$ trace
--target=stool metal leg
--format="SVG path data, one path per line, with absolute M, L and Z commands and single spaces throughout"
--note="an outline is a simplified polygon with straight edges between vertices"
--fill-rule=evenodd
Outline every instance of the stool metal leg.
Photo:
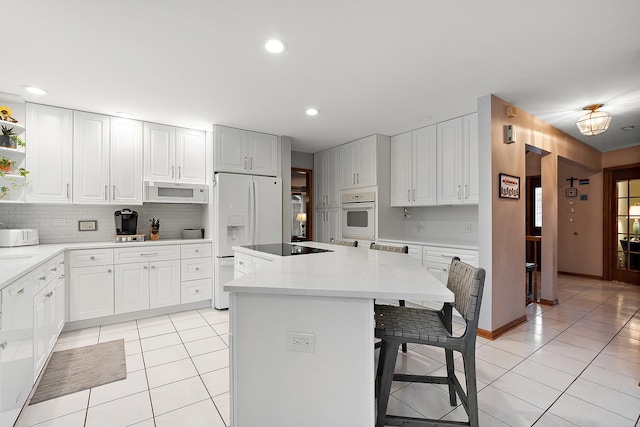
M 403 353 L 407 353 L 407 345 L 406 343 L 402 343 L 402 351 Z M 405 305 L 405 300 L 399 300 L 399 305 L 402 307 L 406 306 Z
M 394 370 L 396 362 L 399 344 L 383 340 L 381 351 L 380 361 L 383 362 L 382 370 L 382 374 L 379 378 L 378 396 L 377 405 L 377 412 L 376 427 L 384 427 L 386 419 L 386 414 L 391 387 L 394 375 Z

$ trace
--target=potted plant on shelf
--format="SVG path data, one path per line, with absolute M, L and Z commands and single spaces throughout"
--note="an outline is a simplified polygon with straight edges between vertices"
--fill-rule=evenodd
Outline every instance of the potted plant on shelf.
M 5 158 L 7 157 L 0 156 L 0 173 L 2 173 L 1 177 L 5 175 L 4 174 L 9 172 L 10 168 L 15 164 L 15 161 Z

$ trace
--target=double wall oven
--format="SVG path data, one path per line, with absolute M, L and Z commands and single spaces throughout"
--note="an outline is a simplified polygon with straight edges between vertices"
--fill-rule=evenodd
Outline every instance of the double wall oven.
M 374 190 L 369 192 L 347 193 L 342 193 L 342 238 L 360 240 L 375 240 L 376 236 L 376 229 L 375 225 L 376 217 L 376 203 Z

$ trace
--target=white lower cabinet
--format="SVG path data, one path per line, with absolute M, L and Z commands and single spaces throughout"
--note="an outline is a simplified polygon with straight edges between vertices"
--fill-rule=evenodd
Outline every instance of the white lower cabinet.
M 180 245 L 167 245 L 141 248 L 135 248 L 131 247 L 114 249 L 115 269 L 115 313 L 117 314 L 168 306 L 180 304 Z
M 19 414 L 21 409 L 27 398 L 32 387 L 34 378 L 33 373 L 33 321 L 34 317 L 33 310 L 33 283 L 30 273 L 10 284 L 0 291 L 1 311 L 0 322 L 0 426 L 12 426 Z
M 314 225 L 315 227 L 313 237 L 314 241 L 325 243 L 329 243 L 332 238 L 338 240 L 342 238 L 340 218 L 341 209 L 337 208 L 338 209 L 330 209 L 314 210 Z
M 252 273 L 263 266 L 268 264 L 274 261 L 271 259 L 248 255 L 243 253 L 235 252 L 234 255 L 234 278 L 237 278 L 249 273 Z
M 213 270 L 212 247 L 211 243 L 198 243 L 196 244 L 187 244 L 181 245 L 180 287 L 181 293 L 181 303 L 187 303 L 205 300 L 212 298 L 213 276 Z
M 33 311 L 34 337 L 34 364 L 33 368 L 34 378 L 38 376 L 52 350 L 65 322 L 65 305 L 64 258 L 60 255 L 43 266 L 32 271 L 31 275 L 34 283 Z
M 114 314 L 114 282 L 113 265 L 99 265 L 90 267 L 70 268 L 69 297 L 69 320 L 74 321 L 97 318 Z
M 464 249 L 452 247 L 428 246 L 423 246 L 423 267 L 427 268 L 439 281 L 446 285 L 448 280 L 449 267 L 454 257 L 458 257 L 461 261 L 478 268 L 478 259 L 479 255 L 477 250 Z

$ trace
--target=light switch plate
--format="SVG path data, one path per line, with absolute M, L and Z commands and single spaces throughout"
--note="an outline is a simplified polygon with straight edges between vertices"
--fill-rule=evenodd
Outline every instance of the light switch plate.
M 97 229 L 97 220 L 86 220 L 84 221 L 78 221 L 78 230 L 81 231 L 96 231 Z

